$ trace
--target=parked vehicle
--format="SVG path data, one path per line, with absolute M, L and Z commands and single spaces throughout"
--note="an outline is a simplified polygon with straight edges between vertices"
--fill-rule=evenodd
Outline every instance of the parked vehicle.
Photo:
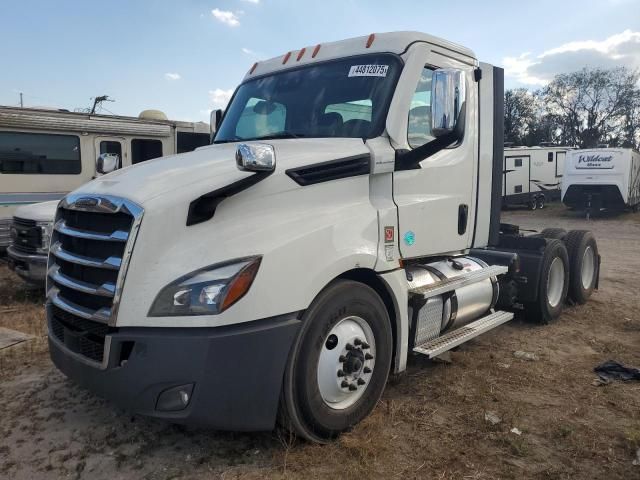
M 637 212 L 640 202 L 640 153 L 632 149 L 610 148 L 600 148 L 596 149 L 578 150 L 570 152 L 565 168 L 565 179 L 562 191 L 562 200 L 564 204 L 572 208 L 589 211 L 602 209 L 619 210 L 630 208 Z
M 509 147 L 504 149 L 503 205 L 526 205 L 531 209 L 544 208 L 546 202 L 560 200 L 561 186 L 566 155 L 570 147 L 547 146 L 543 147 Z
M 47 315 L 51 359 L 66 376 L 132 411 L 174 422 L 234 430 L 273 429 L 278 414 L 283 425 L 311 441 L 326 442 L 365 418 L 378 402 L 390 372 L 403 372 L 410 353 L 433 357 L 512 319 L 518 308 L 535 321 L 546 323 L 560 316 L 566 296 L 584 303 L 597 286 L 599 271 L 598 247 L 592 233 L 548 231 L 523 237 L 516 226 L 500 224 L 503 169 L 503 70 L 478 61 L 471 50 L 420 32 L 378 34 L 304 48 L 254 65 L 235 92 L 221 121 L 216 123 L 214 144 L 184 155 L 179 163 L 164 158 L 99 178 L 65 197 L 58 208 L 48 264 Z
M 107 115 L 98 115 L 57 110 L 5 107 L 0 107 L 0 250 L 4 251 L 10 242 L 9 228 L 14 210 L 21 205 L 60 199 L 67 193 L 101 174 L 101 168 L 127 166 L 165 155 L 190 151 L 209 142 L 209 125 L 201 122 L 196 123 L 167 120 L 164 114 L 156 110 L 147 110 L 141 113 L 138 118 Z

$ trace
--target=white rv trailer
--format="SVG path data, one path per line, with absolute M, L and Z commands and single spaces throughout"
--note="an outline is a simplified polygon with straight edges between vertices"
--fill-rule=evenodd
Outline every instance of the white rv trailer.
M 0 250 L 4 251 L 10 242 L 10 226 L 11 218 L 16 207 L 27 204 L 60 199 L 67 193 L 96 177 L 96 159 L 101 155 L 123 167 L 154 158 L 189 151 L 209 143 L 210 133 L 208 124 L 167 120 L 163 113 L 155 110 L 147 110 L 141 113 L 138 118 L 133 117 L 98 115 L 57 110 L 5 107 L 0 107 Z
M 640 153 L 632 149 L 612 148 L 599 148 L 586 150 L 577 150 L 570 152 L 565 167 L 565 174 L 562 192 L 562 202 L 570 208 L 592 210 L 607 209 L 611 210 L 631 208 L 636 212 L 640 205 Z
M 546 202 L 560 199 L 561 185 L 566 155 L 571 147 L 537 147 L 508 147 L 504 149 L 503 205 L 527 205 L 530 209 L 543 208 Z
M 503 159 L 503 70 L 477 60 L 472 50 L 416 31 L 378 34 L 307 47 L 253 65 L 235 92 L 210 145 L 184 155 L 179 163 L 168 157 L 98 178 L 65 197 L 58 205 L 47 270 L 47 317 L 50 354 L 55 365 L 70 378 L 131 411 L 176 422 L 228 430 L 271 430 L 276 421 L 311 441 L 326 442 L 366 417 L 379 401 L 389 374 L 404 371 L 409 354 L 436 356 L 512 319 L 519 308 L 534 321 L 548 322 L 560 316 L 567 296 L 583 304 L 598 285 L 599 259 L 595 237 L 588 231 L 570 231 L 559 240 L 557 230 L 523 237 L 516 226 L 500 224 Z M 364 119 L 361 115 L 365 104 L 372 106 Z

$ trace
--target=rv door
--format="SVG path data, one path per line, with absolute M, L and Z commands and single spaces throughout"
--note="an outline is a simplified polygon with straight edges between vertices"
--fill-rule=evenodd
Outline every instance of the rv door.
M 119 159 L 119 168 L 130 165 L 130 161 L 127 152 L 127 143 L 123 137 L 97 136 L 95 139 L 95 157 L 96 161 L 101 154 L 108 154 L 117 155 Z M 100 174 L 96 172 L 96 176 L 99 176 Z

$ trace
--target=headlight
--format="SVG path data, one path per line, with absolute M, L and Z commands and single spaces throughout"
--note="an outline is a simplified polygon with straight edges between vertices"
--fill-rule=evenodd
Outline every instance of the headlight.
M 47 221 L 45 222 L 37 222 L 36 224 L 41 230 L 41 247 L 38 249 L 43 252 L 47 252 L 49 248 L 50 244 L 51 235 L 53 230 L 53 221 Z
M 242 298 L 248 291 L 257 273 L 262 257 L 250 257 L 222 264 L 214 265 L 197 270 L 179 278 L 162 289 L 155 299 L 149 312 L 149 316 L 168 316 L 209 315 L 221 313 Z

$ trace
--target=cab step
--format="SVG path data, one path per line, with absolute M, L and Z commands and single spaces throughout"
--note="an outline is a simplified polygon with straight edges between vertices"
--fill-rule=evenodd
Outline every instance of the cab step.
M 513 319 L 514 315 L 512 312 L 500 311 L 496 311 L 471 323 L 459 328 L 444 335 L 414 347 L 414 352 L 426 355 L 430 358 L 435 357 L 455 347 Z
M 493 265 L 485 268 L 443 280 L 439 282 L 430 284 L 408 290 L 411 295 L 419 295 L 426 299 L 434 296 L 443 294 L 468 285 L 479 282 L 492 277 L 507 273 L 509 269 L 507 266 L 497 265 Z

